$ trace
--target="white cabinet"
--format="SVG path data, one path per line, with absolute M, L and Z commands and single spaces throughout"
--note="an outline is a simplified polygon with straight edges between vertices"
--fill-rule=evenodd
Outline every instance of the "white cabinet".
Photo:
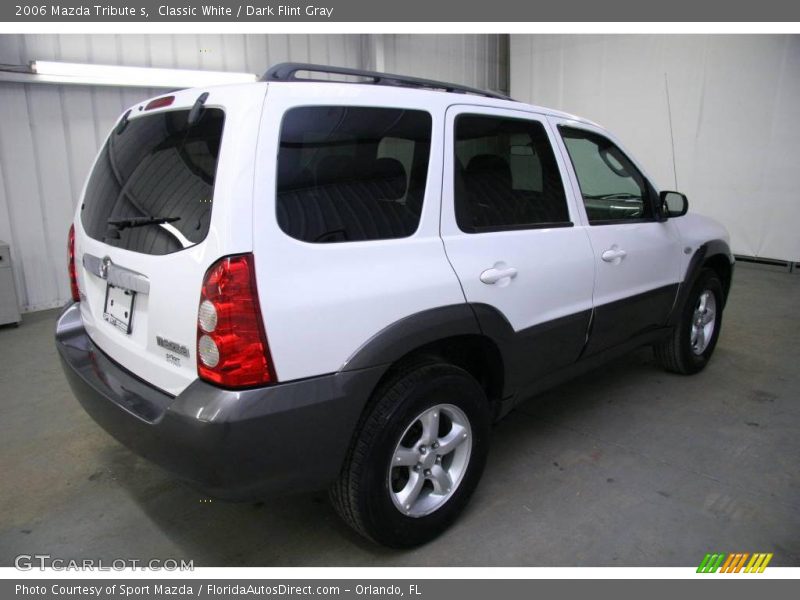
M 15 284 L 11 262 L 9 247 L 5 242 L 0 241 L 0 325 L 20 322 L 21 318 L 19 310 Z

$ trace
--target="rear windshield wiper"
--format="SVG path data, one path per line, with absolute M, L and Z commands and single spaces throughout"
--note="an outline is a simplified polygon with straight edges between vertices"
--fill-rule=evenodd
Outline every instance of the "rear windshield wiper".
M 120 231 L 128 228 L 132 228 L 151 225 L 159 225 L 167 223 L 171 223 L 180 220 L 180 216 L 173 216 L 155 217 L 145 216 L 143 217 L 136 217 L 124 219 L 108 219 L 107 224 L 118 231 Z

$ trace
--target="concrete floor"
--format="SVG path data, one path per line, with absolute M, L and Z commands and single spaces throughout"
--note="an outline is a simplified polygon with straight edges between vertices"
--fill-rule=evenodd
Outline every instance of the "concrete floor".
M 707 551 L 775 552 L 772 564 L 800 566 L 800 348 L 800 277 L 775 269 L 739 263 L 719 345 L 710 366 L 697 377 L 667 375 L 653 365 L 650 350 L 642 350 L 527 403 L 495 427 L 487 470 L 470 507 L 450 531 L 425 547 L 406 552 L 391 551 L 365 543 L 341 524 L 322 494 L 250 504 L 211 503 L 121 447 L 88 418 L 71 395 L 59 367 L 51 337 L 56 311 L 30 314 L 19 328 L 0 328 L 0 565 L 10 566 L 16 554 L 48 553 L 61 558 L 184 558 L 199 566 L 375 566 L 379 565 L 696 566 Z

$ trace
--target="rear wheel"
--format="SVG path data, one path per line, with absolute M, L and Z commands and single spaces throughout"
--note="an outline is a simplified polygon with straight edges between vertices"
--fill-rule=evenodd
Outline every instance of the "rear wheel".
M 345 521 L 361 534 L 379 543 L 394 547 L 411 547 L 431 540 L 447 528 L 465 507 L 480 478 L 487 456 L 490 415 L 487 399 L 481 387 L 466 371 L 452 365 L 428 361 L 398 373 L 377 390 L 372 407 L 362 422 L 339 480 L 331 490 L 333 504 Z
M 654 347 L 655 357 L 662 366 L 670 371 L 682 374 L 695 374 L 706 366 L 715 348 L 720 333 L 723 302 L 723 294 L 721 282 L 716 273 L 710 269 L 704 269 L 699 275 L 686 299 L 678 321 L 670 337 Z

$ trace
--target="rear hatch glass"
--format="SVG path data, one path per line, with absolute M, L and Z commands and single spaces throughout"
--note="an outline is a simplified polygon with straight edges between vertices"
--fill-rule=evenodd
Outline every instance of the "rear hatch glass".
M 100 153 L 87 186 L 81 211 L 82 225 L 89 236 L 108 245 L 150 255 L 162 255 L 179 251 L 202 242 L 208 233 L 212 209 L 213 192 L 225 116 L 221 109 L 207 108 L 198 123 L 188 125 L 189 110 L 167 111 L 132 119 L 124 126 L 112 132 Z

